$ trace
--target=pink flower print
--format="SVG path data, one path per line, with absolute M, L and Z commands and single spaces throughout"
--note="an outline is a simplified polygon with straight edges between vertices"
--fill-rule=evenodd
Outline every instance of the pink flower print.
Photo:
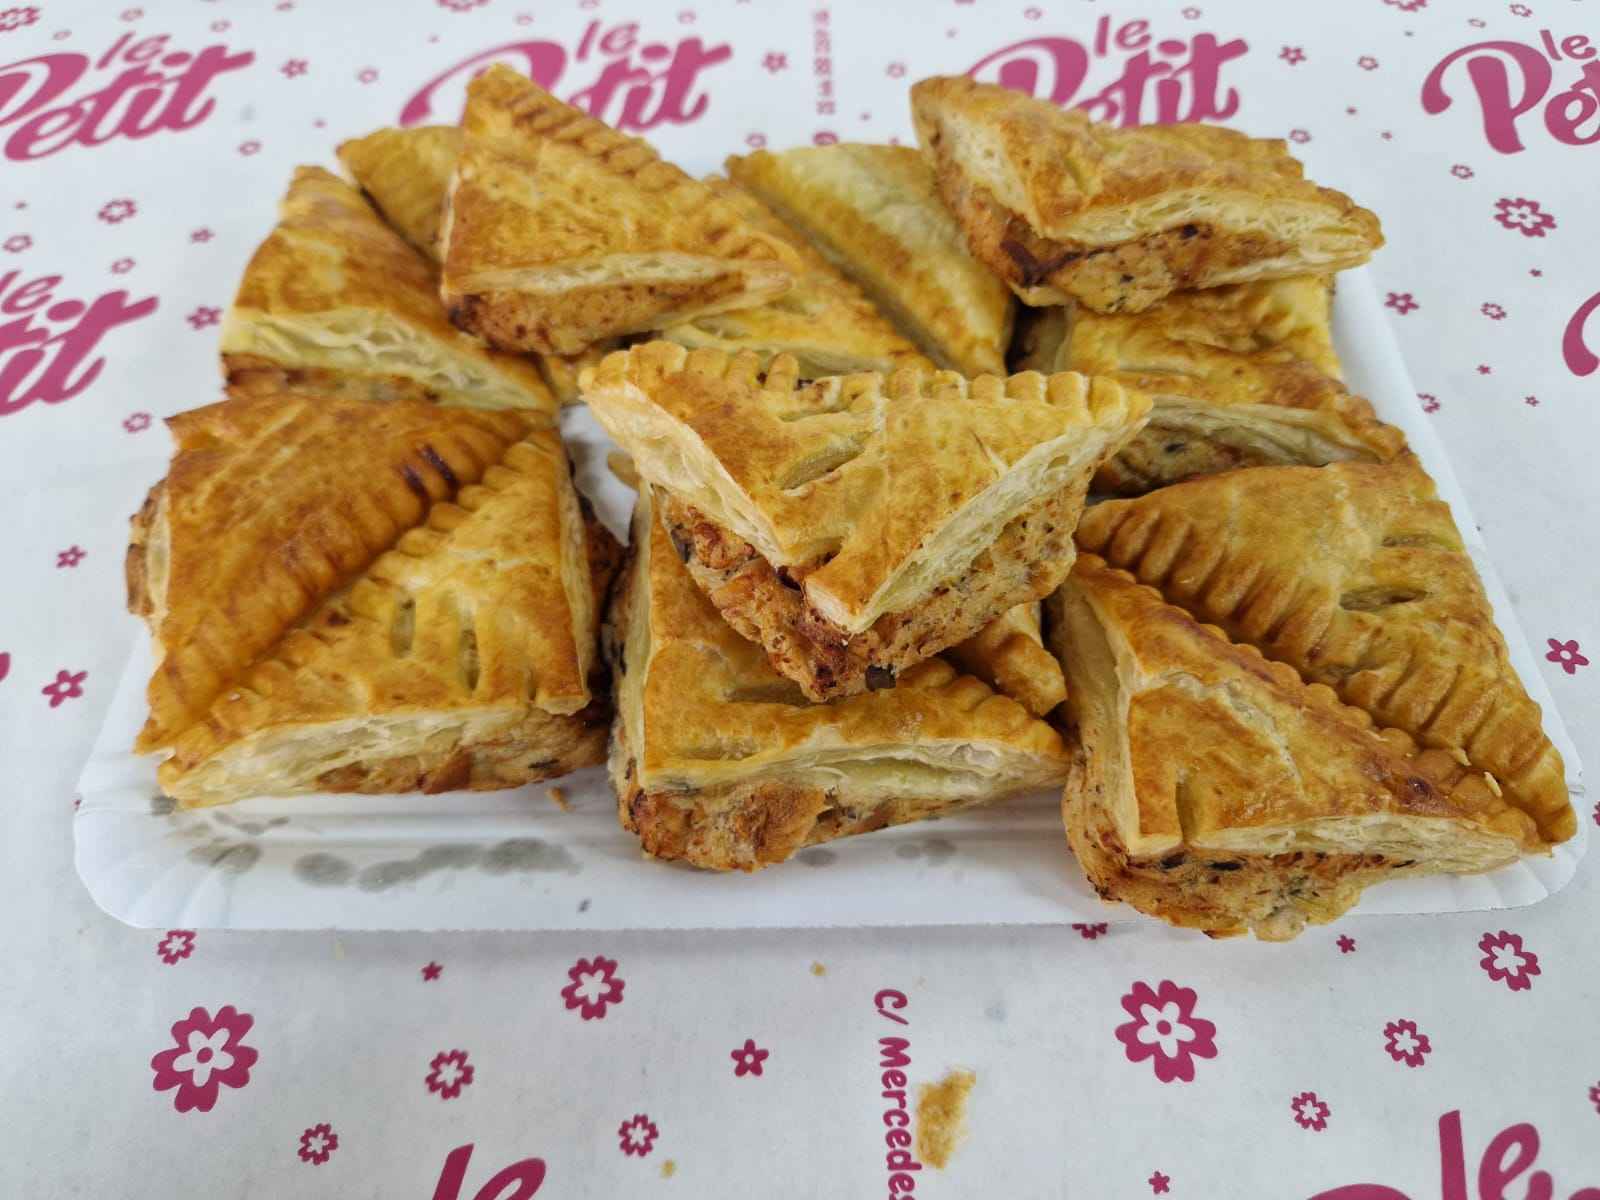
M 1419 393 L 1418 398 L 1422 405 L 1424 412 L 1431 413 L 1436 412 L 1440 409 L 1441 404 L 1437 397 L 1431 394 L 1425 393 Z
M 1291 130 L 1288 135 L 1290 141 L 1296 144 L 1307 144 L 1311 139 L 1311 134 L 1305 129 L 1296 128 Z
M 1557 222 L 1553 215 L 1542 211 L 1540 204 L 1536 201 L 1524 198 L 1500 198 L 1495 205 L 1496 211 L 1495 220 L 1508 230 L 1517 230 L 1527 237 L 1544 237 L 1547 231 L 1556 227 Z
M 1117 1027 L 1114 1035 L 1124 1044 L 1126 1059 L 1135 1063 L 1152 1058 L 1156 1078 L 1163 1083 L 1193 1080 L 1195 1058 L 1214 1058 L 1217 1054 L 1214 1023 L 1193 1016 L 1196 992 L 1163 979 L 1155 990 L 1142 982 L 1135 982 L 1130 991 L 1121 998 L 1121 1006 L 1134 1019 Z
M 580 958 L 567 972 L 571 982 L 560 991 L 567 1009 L 579 1009 L 583 1020 L 603 1018 L 609 1005 L 622 1003 L 625 981 L 614 976 L 618 963 L 597 954 L 592 961 Z
M 25 233 L 10 235 L 0 246 L 9 253 L 20 253 L 30 248 L 33 243 L 31 236 Z
M 1426 6 L 1427 0 L 1384 0 L 1385 4 L 1396 8 L 1403 12 L 1415 12 Z
M 1524 950 L 1522 936 L 1502 930 L 1497 934 L 1485 933 L 1477 946 L 1485 953 L 1479 964 L 1494 982 L 1504 982 L 1511 991 L 1529 990 L 1532 985 L 1532 977 L 1541 973 L 1536 953 Z
M 528 12 L 524 12 L 516 15 L 514 19 L 516 24 L 522 26 L 532 25 L 534 18 L 533 14 Z
M 97 214 L 101 221 L 110 224 L 117 224 L 137 214 L 137 205 L 132 199 L 123 197 L 111 200 L 102 205 Z
M 113 274 L 125 274 L 129 271 L 136 265 L 134 259 L 130 257 L 124 257 L 116 260 L 112 263 L 110 269 Z
M 294 0 L 280 0 L 275 6 L 276 11 L 285 12 L 290 11 L 295 7 Z
M 1090 924 L 1082 923 L 1073 923 L 1070 927 L 1078 932 L 1084 940 L 1094 940 L 1108 932 L 1108 924 L 1103 922 Z
M 474 8 L 481 7 L 488 3 L 488 0 L 438 0 L 439 7 L 456 12 L 467 12 Z
M 61 668 L 53 682 L 41 689 L 41 693 L 50 698 L 50 708 L 54 709 L 67 700 L 83 697 L 82 685 L 87 675 L 87 671 L 70 672 Z
M 298 1154 L 301 1161 L 318 1166 L 327 1162 L 339 1145 L 339 1139 L 329 1123 L 320 1123 L 304 1130 L 300 1136 Z
M 1167 1194 L 1169 1190 L 1170 1178 L 1158 1170 L 1154 1172 L 1147 1181 L 1151 1188 L 1153 1194 Z
M 1486 22 L 1480 18 L 1472 17 L 1474 18 L 1469 18 L 1467 23 L 1474 28 L 1483 28 L 1486 26 Z
M 763 67 L 770 73 L 777 73 L 786 69 L 788 65 L 786 54 L 781 52 L 772 51 L 766 53 L 762 60 Z
M 1356 940 L 1349 936 L 1341 934 L 1337 940 L 1337 944 L 1341 954 L 1347 954 L 1355 951 L 1357 946 Z
M 57 31 L 51 35 L 53 40 L 59 41 L 68 39 L 71 35 L 71 31 L 67 29 L 63 29 Z M 0 32 L 5 32 L 1 28 Z
M 1279 58 L 1291 65 L 1296 65 L 1304 61 L 1307 57 L 1301 47 L 1285 45 L 1280 51 Z
M 1379 64 L 1377 59 L 1370 55 L 1361 55 L 1357 61 L 1357 65 L 1362 69 L 1368 71 L 1375 70 Z
M 767 139 L 763 133 L 754 132 L 747 135 L 745 141 L 748 146 L 753 149 L 759 149 L 765 147 L 767 143 Z
M 1431 1051 L 1431 1044 L 1427 1035 L 1421 1033 L 1414 1021 L 1407 1019 L 1389 1022 L 1384 1026 L 1385 1050 L 1394 1062 L 1404 1062 L 1408 1067 L 1413 1068 L 1423 1065 L 1426 1057 Z
M 194 330 L 198 330 L 218 324 L 220 320 L 221 311 L 219 307 L 201 305 L 197 307 L 190 313 L 185 318 Z
M 1384 131 L 1380 133 L 1381 140 L 1392 140 L 1393 136 L 1392 132 L 1388 131 Z
M 1487 364 L 1479 364 L 1475 369 L 1478 374 L 1483 375 L 1488 375 L 1492 373 L 1492 367 Z
M 1330 1107 L 1316 1096 L 1315 1092 L 1308 1091 L 1292 1098 L 1290 1107 L 1296 1124 L 1303 1128 L 1318 1132 L 1324 1130 L 1331 1112 Z
M 1481 305 L 1480 310 L 1483 315 L 1495 321 L 1503 320 L 1507 314 L 1503 306 L 1493 302 L 1486 302 Z
M 135 7 L 124 10 L 119 17 L 126 22 L 132 22 L 144 17 L 144 11 L 140 8 Z
M 620 1150 L 626 1155 L 642 1157 L 649 1154 L 659 1134 L 657 1126 L 650 1121 L 647 1114 L 637 1114 L 621 1123 L 618 1130 Z
M 1580 651 L 1579 643 L 1575 640 L 1563 642 L 1555 638 L 1547 638 L 1547 643 L 1550 649 L 1546 655 L 1546 660 L 1558 663 L 1567 675 L 1574 675 L 1578 668 L 1589 665 L 1589 661 Z
M 897 61 L 888 64 L 886 68 L 886 75 L 891 78 L 901 78 L 905 76 L 907 68 L 905 63 Z
M 213 231 L 207 227 L 200 227 L 190 232 L 190 241 L 193 243 L 208 243 L 214 236 Z
M 296 78 L 307 73 L 308 67 L 308 60 L 294 58 L 285 61 L 280 68 L 280 72 L 287 78 Z
M 9 652 L 0 652 L 0 681 L 3 681 L 9 673 L 10 665 L 10 656 Z M 1597 817 L 1597 824 L 1600 824 L 1600 817 Z
M 86 552 L 74 543 L 67 549 L 57 553 L 57 568 L 74 568 L 80 564 L 86 556 Z
M 1595 825 L 1600 827 L 1600 801 L 1597 801 L 1592 814 Z M 9 656 L 0 654 L 0 679 L 4 679 L 5 669 Z
M 237 150 L 240 155 L 247 157 L 252 156 L 259 152 L 261 148 L 261 142 L 256 139 L 249 139 L 239 145 Z
M 166 965 L 174 965 L 193 954 L 196 934 L 189 930 L 169 930 L 156 948 L 157 955 Z
M 1542 277 L 1543 273 L 1541 269 L 1534 268 L 1529 271 L 1530 276 L 1538 278 L 1538 277 Z
M 1042 16 L 1042 10 L 1034 6 L 1030 6 L 1024 10 L 1023 14 L 1026 20 L 1039 20 Z
M 442 970 L 442 966 L 436 962 L 430 961 L 421 968 L 421 976 L 424 981 L 435 981 L 440 977 Z
M 1471 167 L 1465 164 L 1458 163 L 1451 166 L 1451 174 L 1455 177 L 1463 180 L 1472 178 L 1475 173 Z
M 219 19 L 210 24 L 211 31 L 219 33 L 225 32 L 231 29 L 231 21 L 224 19 Z
M 1539 401 L 1535 395 L 1529 395 L 1524 397 L 1524 403 L 1531 407 L 1536 407 L 1539 405 Z
M 379 73 L 377 69 L 372 67 L 367 67 L 362 69 L 358 72 L 356 77 L 359 82 L 364 85 L 374 83 L 379 77 Z
M 831 131 L 823 130 L 816 132 L 813 136 L 813 144 L 819 146 L 826 146 L 838 143 L 838 135 Z
M 1589 1089 L 1589 1099 L 1595 1108 L 1597 1112 L 1600 1112 L 1600 1082 Z
M 170 1032 L 175 1045 L 154 1055 L 149 1062 L 154 1073 L 153 1091 L 177 1090 L 173 1106 L 179 1113 L 194 1110 L 209 1112 L 215 1104 L 221 1086 L 238 1089 L 248 1084 L 251 1067 L 257 1062 L 258 1052 L 242 1042 L 253 1024 L 253 1018 L 228 1005 L 220 1009 L 214 1018 L 202 1007 L 193 1008 L 188 1017 L 173 1024 Z
M 1421 307 L 1409 292 L 1388 292 L 1384 306 L 1391 309 L 1403 316 Z
M 468 1053 L 459 1049 L 438 1052 L 430 1062 L 430 1071 L 424 1079 L 428 1092 L 438 1094 L 441 1100 L 455 1099 L 464 1087 L 469 1086 L 473 1081 L 476 1069 L 468 1063 Z
M 1514 15 L 1525 18 L 1532 15 L 1532 10 L 1528 5 L 1520 3 L 1513 3 L 1509 5 L 1509 11 Z
M 39 14 L 39 9 L 34 6 L 23 6 L 0 10 L 0 33 L 10 32 L 35 23 Z
M 1194 6 L 1187 6 L 1181 10 L 1181 15 L 1188 20 L 1196 20 L 1200 18 L 1202 14 L 1202 10 Z
M 141 432 L 150 426 L 152 419 L 149 413 L 140 411 L 129 415 L 122 423 L 125 431 L 131 434 Z
M 693 10 L 683 10 L 678 13 L 677 18 L 681 24 L 690 24 L 694 23 L 696 19 L 696 15 Z
M 760 1077 L 763 1073 L 762 1063 L 769 1055 L 769 1051 L 757 1047 L 753 1040 L 747 1038 L 743 1046 L 729 1053 L 735 1064 L 734 1073 L 737 1078 L 751 1073 Z

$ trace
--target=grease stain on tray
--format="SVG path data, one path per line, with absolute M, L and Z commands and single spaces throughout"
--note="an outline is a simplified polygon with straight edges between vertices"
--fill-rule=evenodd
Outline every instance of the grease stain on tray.
M 976 1080 L 974 1072 L 953 1068 L 938 1083 L 919 1085 L 916 1109 L 916 1147 L 918 1158 L 927 1165 L 943 1169 L 965 1134 L 965 1115 L 968 1096 Z
M 188 850 L 187 856 L 190 860 L 231 875 L 241 875 L 252 869 L 261 858 L 262 852 L 258 847 L 240 842 L 233 842 L 217 839 Z
M 514 872 L 559 872 L 576 875 L 581 869 L 580 864 L 564 847 L 533 838 L 517 838 L 503 841 L 492 846 L 484 860 L 483 869 L 491 874 L 502 874 Z
M 814 848 L 801 851 L 797 856 L 797 860 L 810 867 L 823 867 L 834 863 L 837 859 L 837 853 L 830 850 L 818 848 Z
M 906 860 L 915 860 L 925 856 L 930 866 L 939 866 L 957 853 L 955 845 L 946 838 L 932 837 L 918 841 L 909 841 L 902 844 L 895 851 L 897 857 Z
M 292 868 L 296 877 L 308 885 L 320 887 L 339 887 L 347 885 L 356 872 L 354 866 L 346 860 L 325 852 L 314 852 L 302 856 L 295 861 Z
M 177 803 L 173 797 L 160 793 L 155 793 L 150 797 L 149 809 L 151 816 L 170 816 L 176 811 Z
M 401 884 L 415 882 L 441 870 L 466 868 L 477 864 L 483 856 L 482 847 L 475 845 L 441 845 L 426 848 L 411 858 L 381 861 L 363 868 L 356 877 L 356 885 L 361 891 L 380 892 Z

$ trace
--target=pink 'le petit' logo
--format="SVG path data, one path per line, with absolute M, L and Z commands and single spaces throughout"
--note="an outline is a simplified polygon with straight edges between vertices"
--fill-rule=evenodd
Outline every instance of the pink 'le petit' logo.
M 1600 61 L 1589 37 L 1579 34 L 1559 38 L 1548 29 L 1539 30 L 1539 46 L 1508 40 L 1488 40 L 1465 45 L 1442 58 L 1428 74 L 1420 96 L 1424 112 L 1435 115 L 1448 110 L 1456 99 L 1445 87 L 1463 74 L 1479 104 L 1483 131 L 1490 146 L 1505 155 L 1524 151 L 1522 119 L 1542 107 L 1542 122 L 1527 121 L 1528 130 L 1541 124 L 1552 138 L 1565 145 L 1589 145 L 1600 140 Z M 1551 95 L 1557 65 L 1577 66 L 1578 74 L 1567 86 Z

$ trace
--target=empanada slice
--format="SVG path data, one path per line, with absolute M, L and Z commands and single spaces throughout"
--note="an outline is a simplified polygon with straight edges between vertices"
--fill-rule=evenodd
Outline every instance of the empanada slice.
M 929 169 L 912 148 L 882 145 L 838 144 L 730 157 L 725 164 L 729 175 L 792 227 L 801 231 L 819 250 L 863 288 L 872 302 L 937 364 L 970 375 L 1003 373 L 1014 307 L 1003 283 L 967 253 L 961 232 L 940 201 Z
M 601 525 L 585 520 L 558 433 L 542 430 L 515 444 L 473 484 L 437 504 L 347 590 L 334 596 L 288 632 L 177 739 L 174 754 L 158 769 L 162 787 L 185 807 L 226 803 L 249 796 L 323 792 L 434 792 L 515 787 L 603 761 L 610 707 L 591 690 L 603 583 L 591 571 L 591 538 L 611 540 Z
M 450 188 L 442 236 L 446 246 L 441 291 L 453 321 L 503 349 L 569 355 L 607 337 L 662 328 L 700 315 L 763 303 L 787 291 L 793 279 L 768 240 L 756 234 L 706 187 L 659 157 L 646 142 L 623 135 L 559 100 L 508 67 L 496 65 L 472 81 L 462 124 L 464 140 Z
M 794 356 L 804 380 L 863 371 L 889 372 L 905 364 L 931 366 L 851 281 L 755 198 L 736 184 L 714 177 L 705 182 L 746 223 L 770 237 L 796 281 L 786 294 L 759 306 L 705 315 L 662 330 L 661 336 L 691 349 L 710 348 L 731 352 L 752 350 L 765 362 L 780 352 Z
M 299 167 L 281 204 L 279 224 L 253 254 L 222 327 L 221 348 L 226 372 L 232 379 L 254 369 L 279 370 L 312 383 L 337 387 L 340 376 L 375 382 L 390 394 L 466 407 L 529 409 L 553 420 L 557 405 L 531 362 L 493 352 L 449 324 L 438 300 L 436 279 L 429 262 L 386 225 L 355 188 L 319 167 Z
M 536 423 L 526 414 L 451 408 L 409 400 L 379 404 L 304 391 L 262 389 L 168 419 L 176 448 L 166 479 L 155 486 L 133 522 L 127 565 L 130 609 L 147 620 L 158 660 L 148 690 L 150 714 L 135 746 L 141 753 L 166 748 L 290 628 L 351 580 L 422 518 L 431 504 L 474 482 Z
M 1052 604 L 1052 640 L 1067 670 L 1069 712 L 1080 743 L 1062 803 L 1070 845 L 1101 897 L 1219 936 L 1251 930 L 1267 941 L 1293 938 L 1308 923 L 1328 922 L 1353 906 L 1363 888 L 1388 878 L 1492 870 L 1541 845 L 1532 820 L 1502 797 L 1493 780 L 1445 748 L 1421 749 L 1405 732 L 1376 726 L 1365 711 L 1342 704 L 1330 690 L 1224 636 L 1092 554 L 1083 554 Z
M 969 639 L 947 650 L 944 656 L 960 669 L 988 683 L 998 691 L 1017 700 L 1035 715 L 1044 716 L 1065 698 L 1065 681 L 1059 661 L 1043 644 L 1040 606 L 1037 602 L 1019 605 L 998 617 Z
M 1341 193 L 1312 184 L 1281 140 L 1257 139 L 1221 127 L 1186 124 L 1121 128 L 1091 121 L 1084 113 L 966 77 L 934 77 L 912 87 L 912 108 L 919 144 L 935 172 L 941 195 L 958 220 L 973 254 L 1005 279 L 1028 305 L 1051 305 L 1075 299 L 1101 312 L 1139 312 L 1174 291 L 1343 269 L 1365 262 L 1383 240 L 1377 218 Z
M 622 823 L 652 856 L 707 868 L 749 870 L 785 860 L 804 847 L 1044 787 L 1055 787 L 1065 778 L 1067 758 L 1059 733 L 1015 702 L 935 657 L 907 671 L 896 688 L 825 704 L 808 704 L 795 684 L 772 669 L 761 650 L 730 627 L 696 586 L 652 507 L 647 486 L 636 509 L 629 568 L 613 594 L 606 638 L 616 688 L 618 715 L 611 745 L 610 769 Z
M 773 664 L 815 701 L 893 685 L 900 671 L 972 636 L 1003 612 L 1053 591 L 1071 564 L 1072 535 L 1092 472 L 1141 427 L 1149 401 L 1110 382 L 1069 374 L 978 378 L 907 368 L 890 375 L 858 374 L 799 385 L 794 359 L 779 355 L 762 376 L 757 355 L 694 351 L 658 341 L 611 355 L 585 379 L 584 393 L 594 415 L 635 463 L 642 479 L 662 490 L 661 514 L 696 580 L 735 629 L 766 647 Z
M 1290 467 L 1238 471 L 1180 484 L 1135 500 L 1100 503 L 1086 512 L 1076 534 L 1081 547 L 1133 572 L 1167 599 L 1337 692 L 1343 700 L 1428 746 L 1448 749 L 1490 776 L 1511 804 L 1537 821 L 1541 837 L 1552 844 L 1572 836 L 1576 826 L 1560 756 L 1543 731 L 1540 711 L 1517 677 L 1482 586 L 1449 512 L 1424 471 L 1409 457 L 1389 465 L 1339 463 L 1318 469 Z

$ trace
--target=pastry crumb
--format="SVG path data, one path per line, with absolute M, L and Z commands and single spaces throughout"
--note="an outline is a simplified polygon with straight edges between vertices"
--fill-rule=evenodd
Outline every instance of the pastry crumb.
M 965 1115 L 967 1099 L 976 1079 L 974 1072 L 955 1068 L 936 1084 L 919 1085 L 916 1113 L 916 1149 L 921 1162 L 943 1170 L 965 1133 Z
M 571 807 L 568 801 L 565 789 L 558 786 L 551 786 L 547 788 L 547 793 L 552 802 L 563 812 L 571 812 Z
M 825 965 L 818 961 L 814 961 L 811 965 L 810 969 L 812 974 L 819 977 L 826 975 L 827 969 Z
M 662 1178 L 670 1178 L 675 1174 L 676 1168 L 675 1160 L 671 1159 L 667 1159 L 661 1164 L 660 1173 Z

